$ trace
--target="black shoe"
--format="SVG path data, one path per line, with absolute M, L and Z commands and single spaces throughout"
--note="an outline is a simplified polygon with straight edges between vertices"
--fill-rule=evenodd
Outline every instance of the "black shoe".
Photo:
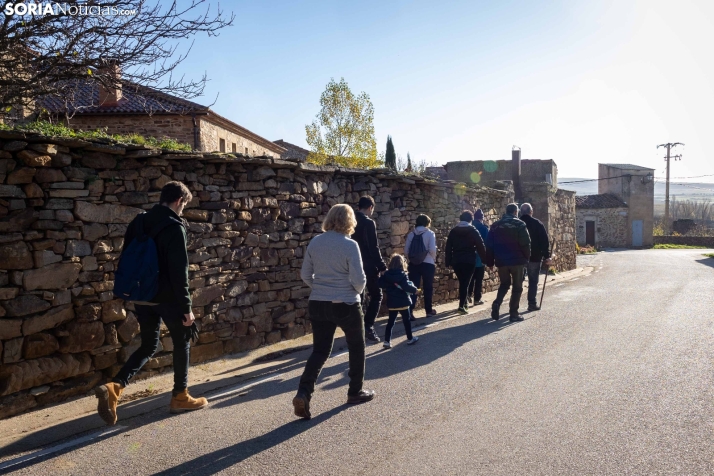
M 295 415 L 304 419 L 311 419 L 311 414 L 309 408 L 309 399 L 303 394 L 299 394 L 294 397 L 293 401 L 294 411 Z
M 347 404 L 359 404 L 368 402 L 372 400 L 375 396 L 375 391 L 371 390 L 366 390 L 362 389 L 357 395 L 348 396 Z
M 528 307 L 528 311 L 539 311 L 541 309 L 540 306 L 536 305 L 529 305 Z
M 375 331 L 374 328 L 370 328 L 365 330 L 365 336 L 366 340 L 377 343 L 381 341 L 379 337 L 377 336 Z
M 521 315 L 517 314 L 515 315 L 511 315 L 509 320 L 511 321 L 509 322 L 519 322 L 524 321 L 524 319 Z
M 500 317 L 499 308 L 495 307 L 492 306 L 492 310 L 491 315 L 492 319 L 497 320 L 499 320 Z

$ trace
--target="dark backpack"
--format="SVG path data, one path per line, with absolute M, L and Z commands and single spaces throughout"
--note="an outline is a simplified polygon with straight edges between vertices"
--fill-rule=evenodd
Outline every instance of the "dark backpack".
M 136 301 L 149 302 L 157 295 L 159 283 L 159 264 L 155 238 L 162 230 L 171 225 L 181 223 L 171 217 L 153 227 L 149 234 L 144 233 L 144 212 L 134 219 L 136 231 L 135 237 L 124 249 L 121 254 L 120 259 L 115 275 L 113 292 L 115 296 L 127 301 Z
M 418 235 L 414 232 L 412 232 L 412 241 L 409 248 L 408 255 L 409 264 L 416 265 L 423 263 L 428 254 L 428 250 L 425 247 L 423 239 L 423 235 Z

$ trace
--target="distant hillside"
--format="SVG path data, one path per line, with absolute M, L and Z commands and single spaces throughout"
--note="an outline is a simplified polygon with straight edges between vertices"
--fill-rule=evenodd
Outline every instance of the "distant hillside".
M 670 195 L 677 200 L 714 201 L 714 183 L 688 183 L 684 185 L 673 183 L 670 186 Z M 559 188 L 575 191 L 579 195 L 590 195 L 598 193 L 598 181 L 574 183 L 565 183 L 563 182 L 590 180 L 587 178 L 562 178 L 558 177 L 558 184 Z M 664 203 L 665 197 L 665 183 L 659 181 L 655 183 L 655 203 Z

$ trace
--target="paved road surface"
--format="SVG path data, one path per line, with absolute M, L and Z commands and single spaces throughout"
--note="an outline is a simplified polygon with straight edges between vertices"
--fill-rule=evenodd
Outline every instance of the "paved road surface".
M 375 401 L 361 406 L 345 407 L 347 355 L 330 359 L 313 400 L 313 420 L 300 422 L 292 416 L 291 402 L 306 353 L 291 354 L 281 364 L 287 371 L 244 392 L 215 399 L 208 410 L 172 417 L 164 410 L 120 423 L 128 429 L 20 467 L 19 474 L 258 474 L 425 474 L 714 474 L 714 401 L 712 357 L 714 346 L 714 259 L 705 259 L 698 250 L 607 251 L 589 259 L 595 272 L 549 290 L 542 312 L 526 314 L 526 322 L 513 324 L 489 320 L 484 312 L 447 320 L 418 332 L 420 343 L 407 347 L 401 332 L 393 349 L 368 348 L 367 385 L 379 392 Z

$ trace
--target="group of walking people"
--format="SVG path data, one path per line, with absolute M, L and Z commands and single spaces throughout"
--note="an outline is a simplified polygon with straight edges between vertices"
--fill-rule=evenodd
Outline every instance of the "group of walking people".
M 359 201 L 356 212 L 348 205 L 336 205 L 331 208 L 322 225 L 324 233 L 312 239 L 304 256 L 301 277 L 311 289 L 308 311 L 313 328 L 313 351 L 308 359 L 293 401 L 295 415 L 307 419 L 311 418 L 310 403 L 318 376 L 331 353 L 336 329 L 340 327 L 345 335 L 349 356 L 349 384 L 347 404 L 366 403 L 375 397 L 375 391 L 363 388 L 365 368 L 365 341 L 381 342 L 373 326 L 381 306 L 384 290 L 387 297 L 388 319 L 385 330 L 383 348 L 391 348 L 392 329 L 398 316 L 403 320 L 408 346 L 419 341 L 412 333 L 413 312 L 418 296 L 422 296 L 427 317 L 436 315 L 432 299 L 437 257 L 436 235 L 430 228 L 431 218 L 422 214 L 417 217 L 414 229 L 408 234 L 403 254 L 394 253 L 387 266 L 381 255 L 375 222 L 371 218 L 376 203 L 370 196 L 364 196 Z M 541 266 L 551 264 L 549 237 L 542 223 L 533 217 L 533 207 L 526 202 L 520 207 L 521 219 L 518 204 L 509 204 L 503 217 L 489 227 L 485 224 L 482 210 L 462 212 L 459 223 L 448 234 L 445 249 L 445 265 L 452 268 L 459 281 L 459 313 L 468 314 L 469 303 L 481 306 L 485 267 L 497 267 L 500 285 L 492 307 L 492 319 L 500 319 L 500 307 L 507 292 L 512 287 L 509 315 L 511 323 L 524 320 L 518 311 L 525 275 L 529 277 L 528 310 L 539 310 L 536 300 L 537 287 Z
M 392 332 L 397 317 L 401 316 L 409 346 L 420 340 L 412 334 L 411 322 L 418 297 L 422 297 L 427 317 L 436 315 L 432 300 L 437 258 L 436 235 L 430 228 L 431 218 L 422 214 L 416 218 L 415 227 L 407 236 L 404 254 L 394 253 L 386 264 L 381 255 L 375 222 L 371 218 L 376 204 L 370 196 L 364 196 L 359 201 L 356 212 L 346 204 L 333 205 L 322 224 L 323 233 L 312 239 L 304 256 L 300 277 L 311 289 L 308 305 L 308 316 L 312 323 L 313 345 L 293 401 L 295 415 L 310 419 L 310 403 L 317 379 L 332 350 L 335 332 L 338 327 L 344 332 L 349 354 L 349 383 L 347 404 L 356 404 L 371 401 L 376 393 L 364 387 L 366 341 L 381 342 L 373 326 L 386 293 L 389 315 L 382 346 L 391 349 Z M 172 413 L 196 410 L 207 407 L 207 399 L 191 397 L 187 388 L 190 344 L 198 336 L 189 288 L 187 241 L 187 223 L 181 217 L 184 208 L 193 196 L 182 182 L 170 182 L 162 188 L 159 204 L 139 215 L 128 226 L 115 276 L 114 295 L 133 304 L 140 327 L 141 344 L 111 381 L 96 388 L 99 415 L 109 425 L 116 425 L 118 402 L 126 386 L 158 349 L 162 320 L 168 329 L 173 343 L 174 386 L 170 407 Z M 450 231 L 446 242 L 445 264 L 453 269 L 459 279 L 459 312 L 467 314 L 469 303 L 481 305 L 484 268 L 496 266 L 501 284 L 492 307 L 492 317 L 498 320 L 500 306 L 509 288 L 513 287 L 510 308 L 510 321 L 523 320 L 518 311 L 524 275 L 530 278 L 528 298 L 529 310 L 538 310 L 535 300 L 541 262 L 551 263 L 547 234 L 541 222 L 532 217 L 533 209 L 529 204 L 522 204 L 520 220 L 517 205 L 511 203 L 502 219 L 487 227 L 481 210 L 462 212 L 459 224 Z

